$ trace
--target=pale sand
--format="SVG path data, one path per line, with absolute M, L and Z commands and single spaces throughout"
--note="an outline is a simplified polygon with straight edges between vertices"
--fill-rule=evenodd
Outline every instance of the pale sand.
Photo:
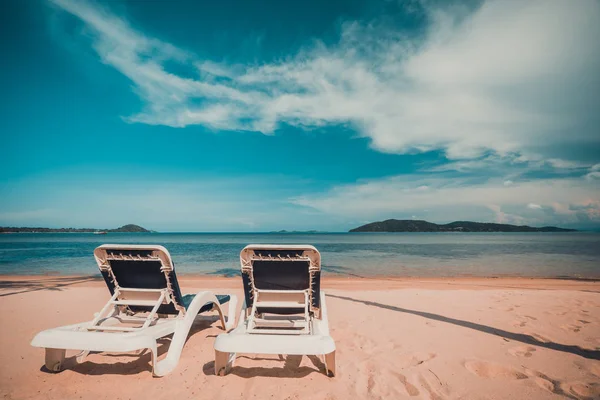
M 88 320 L 107 301 L 107 291 L 102 282 L 83 277 L 2 277 L 0 283 L 0 398 L 184 399 L 193 397 L 209 399 L 263 398 L 286 399 L 416 398 L 508 399 L 600 399 L 600 282 L 533 279 L 325 279 L 321 285 L 327 293 L 331 333 L 337 344 L 337 377 L 328 379 L 323 373 L 324 366 L 318 357 L 241 355 L 232 373 L 225 377 L 214 376 L 213 338 L 222 332 L 214 316 L 198 318 L 176 371 L 163 378 L 152 378 L 149 353 L 140 356 L 125 354 L 93 354 L 82 364 L 58 374 L 46 373 L 43 368 L 43 350 L 28 345 L 36 332 L 47 328 Z M 180 282 L 185 294 L 208 287 L 216 292 L 242 294 L 240 278 L 181 277 Z M 166 339 L 161 351 L 169 347 Z

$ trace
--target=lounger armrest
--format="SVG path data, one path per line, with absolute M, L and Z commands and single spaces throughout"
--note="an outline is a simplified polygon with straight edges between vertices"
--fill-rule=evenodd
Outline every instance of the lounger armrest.
M 212 303 L 215 310 L 219 312 L 224 329 L 228 329 L 217 297 L 211 291 L 199 291 L 196 295 L 188 307 L 184 318 L 177 321 L 177 326 L 170 344 L 168 354 L 164 359 L 157 362 L 154 367 L 153 374 L 159 376 L 163 376 L 171 372 L 177 365 L 183 348 L 191 327 L 201 308 L 208 303 Z M 230 308 L 232 303 L 237 304 L 237 298 L 233 294 L 230 299 Z
M 198 292 L 194 297 L 186 311 L 186 318 L 194 319 L 198 314 L 201 308 L 206 304 L 211 303 L 215 306 L 220 307 L 220 304 L 215 294 L 210 291 L 203 290 Z

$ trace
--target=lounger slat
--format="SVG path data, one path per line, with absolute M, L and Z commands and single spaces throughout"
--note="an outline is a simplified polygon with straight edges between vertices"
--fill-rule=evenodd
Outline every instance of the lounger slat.
M 156 289 L 136 288 L 129 288 L 121 287 L 119 288 L 120 292 L 128 292 L 126 291 L 133 292 L 154 292 L 159 293 L 164 291 L 166 289 Z
M 303 329 L 304 330 L 290 329 L 289 330 L 283 329 L 274 329 L 262 328 L 258 329 L 254 328 L 252 330 L 247 332 L 254 334 L 262 334 L 285 335 L 294 335 L 298 336 L 300 334 L 308 334 L 311 333 L 307 330 Z
M 87 330 L 91 330 L 112 331 L 119 331 L 130 332 L 140 330 L 140 327 L 132 327 L 112 326 L 91 326 L 87 328 L 89 329 Z
M 118 315 L 120 316 L 113 317 L 111 317 L 121 321 L 141 322 L 145 322 L 148 318 L 147 316 L 136 316 Z
M 255 327 L 266 327 L 297 328 L 306 328 L 307 324 L 305 320 L 274 320 L 270 319 L 254 318 Z
M 116 305 L 139 306 L 155 306 L 157 302 L 157 300 L 117 300 L 112 303 Z
M 260 292 L 263 293 L 283 294 L 289 295 L 290 294 L 305 294 L 307 290 L 286 290 L 264 289 L 260 289 Z
M 259 308 L 297 308 L 303 310 L 306 306 L 306 304 L 301 302 L 295 301 L 256 301 L 256 307 Z

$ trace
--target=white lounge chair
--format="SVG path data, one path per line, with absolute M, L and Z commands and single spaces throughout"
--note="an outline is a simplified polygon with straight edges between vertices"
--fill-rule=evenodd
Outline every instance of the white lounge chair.
M 237 303 L 235 295 L 215 295 L 208 291 L 201 291 L 194 295 L 182 296 L 170 254 L 164 247 L 153 245 L 113 245 L 109 244 L 95 248 L 94 255 L 102 275 L 112 295 L 110 299 L 92 321 L 46 330 L 37 334 L 32 341 L 31 346 L 46 348 L 45 365 L 50 371 L 58 372 L 63 368 L 66 350 L 81 350 L 76 359 L 80 364 L 90 351 L 109 352 L 128 352 L 147 349 L 152 353 L 153 376 L 163 376 L 171 372 L 177 365 L 192 324 L 199 313 L 216 310 L 225 331 L 233 327 Z M 158 362 L 157 339 L 173 334 L 167 356 Z M 222 312 L 221 305 L 229 302 L 227 322 Z
M 315 247 L 307 245 L 249 245 L 242 250 L 240 257 L 245 300 L 242 308 L 237 327 L 229 333 L 219 335 L 215 342 L 215 374 L 224 376 L 233 365 L 237 353 L 302 355 L 324 355 L 327 376 L 335 376 L 335 343 L 329 334 L 328 320 L 325 295 L 320 289 L 320 255 Z

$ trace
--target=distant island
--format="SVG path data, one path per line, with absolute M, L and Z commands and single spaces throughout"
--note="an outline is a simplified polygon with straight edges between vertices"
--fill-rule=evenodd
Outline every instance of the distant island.
M 576 229 L 565 229 L 556 227 L 548 226 L 538 228 L 534 227 L 492 223 L 483 223 L 468 221 L 457 221 L 447 224 L 437 224 L 421 220 L 402 220 L 391 219 L 383 221 L 370 223 L 350 230 L 349 232 L 572 232 Z
M 53 228 L 31 227 L 0 227 L 0 233 L 148 233 L 152 232 L 140 226 L 132 224 L 128 224 L 115 229 L 103 229 L 81 228 Z

